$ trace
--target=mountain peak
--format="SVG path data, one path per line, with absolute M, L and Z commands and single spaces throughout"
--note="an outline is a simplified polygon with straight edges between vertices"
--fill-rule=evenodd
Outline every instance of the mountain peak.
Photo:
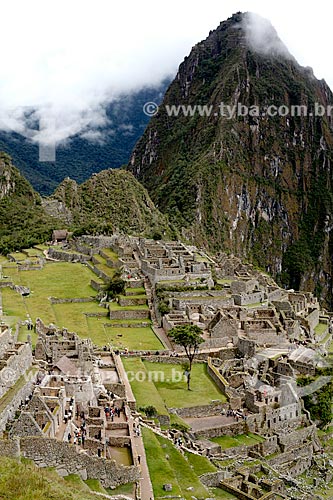
M 318 269 L 318 262 L 325 262 L 321 269 L 330 277 L 329 232 L 325 228 L 326 221 L 333 216 L 333 204 L 331 194 L 331 174 L 333 134 L 333 119 L 327 116 L 317 117 L 315 111 L 319 105 L 324 111 L 333 101 L 332 93 L 325 83 L 318 81 L 310 70 L 300 66 L 284 46 L 270 22 L 252 13 L 238 13 L 222 23 L 204 40 L 195 46 L 179 68 L 176 78 L 169 88 L 162 103 L 133 152 L 129 168 L 148 189 L 154 202 L 199 245 L 206 244 L 215 249 L 223 248 L 245 257 L 275 275 L 281 275 L 285 285 L 295 289 L 301 285 L 328 290 L 329 286 Z M 221 113 L 221 105 L 236 110 L 230 115 Z M 291 112 L 296 107 L 306 109 L 306 115 Z M 256 115 L 246 112 L 252 108 L 259 110 Z
M 210 50 L 210 57 L 216 57 L 222 55 L 227 56 L 231 50 L 241 48 L 245 50 L 249 50 L 266 56 L 279 57 L 295 60 L 279 37 L 275 29 L 270 21 L 252 12 L 237 12 L 226 20 L 221 22 L 217 28 L 209 33 L 208 37 L 193 48 L 194 53 Z

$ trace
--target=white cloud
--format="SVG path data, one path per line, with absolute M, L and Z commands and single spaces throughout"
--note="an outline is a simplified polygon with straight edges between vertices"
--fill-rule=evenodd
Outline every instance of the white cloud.
M 297 1 L 264 2 L 260 0 L 209 0 L 204 3 L 187 0 L 179 1 L 158 2 L 151 0 L 129 0 L 121 2 L 106 0 L 77 0 L 50 2 L 43 0 L 13 0 L 2 4 L 0 39 L 1 53 L 0 76 L 0 128 L 11 128 L 46 143 L 51 140 L 60 142 L 77 133 L 82 133 L 86 137 L 98 137 L 93 132 L 105 123 L 104 105 L 122 92 L 128 92 L 148 84 L 156 84 L 168 74 L 175 74 L 178 66 L 194 44 L 203 39 L 222 21 L 237 11 L 253 11 L 270 20 L 291 53 L 301 64 L 312 66 L 317 77 L 324 78 L 333 86 L 333 69 L 330 64 L 330 21 L 333 8 L 330 2 L 322 2 L 315 5 Z M 42 120 L 43 128 L 37 135 L 27 131 L 27 122 L 23 114 L 29 107 L 37 110 L 30 119 Z

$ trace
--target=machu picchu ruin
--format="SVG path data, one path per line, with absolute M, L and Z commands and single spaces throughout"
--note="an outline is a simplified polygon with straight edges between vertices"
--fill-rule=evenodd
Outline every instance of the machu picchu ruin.
M 62 477 L 76 473 L 83 481 L 96 480 L 109 495 L 127 483 L 130 498 L 151 498 L 161 489 L 186 492 L 180 481 L 157 484 L 148 451 L 154 442 L 157 463 L 162 467 L 163 448 L 168 446 L 194 475 L 194 490 L 208 498 L 219 494 L 241 499 L 320 498 L 326 482 L 330 481 L 332 380 L 333 314 L 322 308 L 314 294 L 281 288 L 265 273 L 231 255 L 220 253 L 216 256 L 194 246 L 175 241 L 152 240 L 116 234 L 109 236 L 68 237 L 62 241 L 12 254 L 2 259 L 1 300 L 2 305 L 0 422 L 2 455 L 27 457 L 39 467 L 54 467 Z M 191 375 L 192 391 L 186 389 L 187 355 L 182 346 L 174 342 L 170 334 L 175 328 L 197 326 L 202 340 L 196 352 Z M 204 473 L 193 472 L 192 460 L 202 460 Z M 27 265 L 32 254 L 39 260 L 40 267 Z M 319 400 L 327 409 L 320 413 L 316 409 Z M 35 295 L 45 301 L 34 304 Z M 52 290 L 51 279 L 57 286 Z

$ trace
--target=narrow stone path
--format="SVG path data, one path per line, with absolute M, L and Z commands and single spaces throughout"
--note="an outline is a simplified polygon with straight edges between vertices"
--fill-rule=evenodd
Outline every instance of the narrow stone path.
M 133 455 L 135 456 L 136 462 L 135 464 L 140 466 L 141 472 L 140 489 L 141 491 L 141 500 L 153 500 L 154 498 L 153 490 L 149 472 L 143 440 L 141 435 L 138 437 L 134 437 L 132 434 L 132 448 L 135 453 Z

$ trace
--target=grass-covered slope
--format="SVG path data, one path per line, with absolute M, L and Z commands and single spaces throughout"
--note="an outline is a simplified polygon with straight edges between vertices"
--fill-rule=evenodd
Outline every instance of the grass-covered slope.
M 79 478 L 75 481 L 67 481 L 63 479 L 55 472 L 48 469 L 39 469 L 33 464 L 26 461 L 20 462 L 17 460 L 0 457 L 0 498 L 6 500 L 95 500 L 99 497 L 92 492 Z

